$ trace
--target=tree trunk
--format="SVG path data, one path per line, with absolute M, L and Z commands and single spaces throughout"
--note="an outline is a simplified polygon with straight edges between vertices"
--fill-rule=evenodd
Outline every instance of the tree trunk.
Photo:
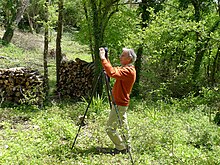
M 33 35 L 34 33 L 34 31 L 32 19 L 30 17 L 29 13 L 27 11 L 26 15 L 27 14 L 28 21 L 29 23 L 30 31 Z
M 92 13 L 93 21 L 92 19 L 93 25 L 94 43 L 94 49 L 95 65 L 96 69 L 95 70 L 95 77 L 98 77 L 102 69 L 100 60 L 99 55 L 99 47 L 100 49 L 102 42 L 103 44 L 103 35 L 101 29 L 100 30 L 102 22 L 100 12 L 98 6 L 94 0 L 91 0 Z M 99 79 L 99 82 L 96 89 L 97 95 L 101 96 L 103 91 L 103 79 Z
M 29 0 L 24 0 L 21 2 L 23 2 L 21 6 L 20 8 L 19 6 L 19 9 L 16 15 L 16 20 L 15 21 L 16 27 L 18 25 L 22 18 L 25 11 L 29 4 Z
M 93 46 L 93 41 L 92 37 L 91 28 L 90 29 L 91 25 L 88 14 L 87 8 L 85 3 L 84 1 L 83 6 L 84 10 L 86 19 L 87 21 L 88 26 L 89 40 L 89 45 L 92 56 L 92 60 L 95 61 L 95 58 L 93 53 L 93 49 L 92 44 Z
M 2 39 L 4 42 L 5 43 L 7 44 L 11 42 L 14 32 L 14 27 L 13 29 L 12 25 L 8 25 Z
M 140 90 L 140 78 L 141 70 L 142 58 L 143 50 L 143 46 L 144 45 L 140 44 L 138 49 L 137 52 L 137 59 L 135 63 L 136 73 L 136 79 L 133 90 L 132 95 L 137 96 L 139 96 Z M 142 16 L 141 27 L 142 29 L 146 28 L 148 25 L 147 26 L 146 21 L 150 19 L 150 15 L 148 14 L 150 14 L 147 10 L 147 4 L 148 0 L 143 0 L 142 3 L 144 4 L 140 4 L 139 8 L 141 8 L 141 18 Z
M 199 41 L 200 41 L 200 36 L 199 32 L 196 32 L 196 46 L 195 53 L 196 55 L 194 63 L 193 74 L 193 82 L 195 82 L 199 74 L 200 68 L 202 62 L 203 56 L 204 54 L 202 50 L 203 46 L 202 45 Z M 195 14 L 194 15 L 195 21 L 198 22 L 200 21 L 200 2 L 195 1 L 193 0 L 192 2 L 194 9 Z
M 95 63 L 96 69 L 95 74 L 97 78 L 98 76 L 102 70 L 102 67 L 99 56 L 99 47 L 100 49 L 102 42 L 103 44 L 103 36 L 102 36 L 99 28 L 96 28 L 98 24 L 98 21 L 95 20 L 96 18 L 94 17 L 94 25 L 93 25 L 95 37 L 94 35 L 94 47 Z M 98 95 L 101 96 L 103 91 L 103 79 L 100 79 L 96 90 Z
M 200 43 L 199 42 L 197 38 L 197 43 L 196 50 L 195 54 L 196 52 L 196 57 L 194 62 L 193 73 L 193 78 L 194 82 L 195 82 L 199 74 L 200 68 L 202 61 L 204 53 L 205 52 L 201 49 L 204 49 Z M 196 34 L 197 36 L 198 39 L 198 34 Z
M 199 74 L 200 68 L 202 61 L 204 55 L 208 46 L 208 44 L 210 40 L 211 36 L 210 38 L 211 33 L 212 33 L 216 30 L 217 30 L 220 23 L 220 20 L 217 20 L 214 24 L 209 31 L 208 36 L 205 40 L 201 40 L 200 37 L 200 35 L 197 31 L 196 34 L 196 44 L 197 42 L 196 49 L 196 57 L 194 62 L 193 75 L 192 79 L 195 83 L 196 81 L 196 80 Z M 193 4 L 194 6 L 195 14 L 195 18 L 197 22 L 200 20 L 200 14 L 198 10 L 200 9 L 198 4 L 197 5 Z
M 13 37 L 14 31 L 17 26 L 21 20 L 23 16 L 24 12 L 28 6 L 29 4 L 29 0 L 23 0 L 25 1 L 21 1 L 23 2 L 19 8 L 16 14 L 12 16 L 10 21 L 9 21 L 7 26 L 5 27 L 7 27 L 2 39 L 3 39 L 3 40 L 6 44 L 10 43 Z M 16 9 L 11 9 L 14 10 Z M 12 13 L 14 13 L 13 11 Z
M 210 77 L 211 81 L 210 79 L 211 82 L 212 87 L 215 83 L 215 76 L 217 69 L 217 67 L 219 63 L 217 62 L 219 62 L 220 52 L 220 48 L 219 46 L 216 54 L 216 55 L 214 59 L 212 68 L 211 73 L 211 79 Z
M 140 92 L 140 79 L 141 69 L 142 61 L 143 47 L 144 46 L 140 45 L 137 51 L 137 59 L 135 63 L 136 73 L 136 79 L 133 90 L 132 95 L 135 96 L 139 96 Z
M 159 1 L 149 0 L 142 0 L 142 1 L 139 5 L 140 12 L 141 16 L 142 19 L 140 25 L 141 23 L 141 29 L 143 30 L 148 27 L 148 23 L 145 22 L 150 21 L 150 12 L 146 9 L 153 8 L 155 13 L 161 10 L 162 8 L 162 2 L 163 4 L 164 0 Z M 142 62 L 143 46 L 144 43 L 143 42 L 144 39 L 142 39 L 142 43 L 140 44 L 138 49 L 137 52 L 137 59 L 135 63 L 136 73 L 136 79 L 133 90 L 132 95 L 137 96 L 139 96 L 140 90 L 140 78 L 142 66 Z M 131 2 L 130 0 L 129 2 Z
M 213 62 L 212 70 L 211 71 L 211 76 L 210 80 L 211 78 L 210 82 L 211 80 L 211 84 L 213 87 L 216 81 L 215 80 L 215 76 L 216 72 L 220 71 L 219 70 L 218 68 L 220 61 L 220 46 L 218 46 L 217 52 Z M 220 17 L 220 0 L 218 0 L 218 9 L 217 9 L 219 17 Z
M 45 27 L 44 42 L 44 81 L 43 85 L 44 89 L 44 94 L 45 92 L 46 98 L 47 98 L 49 91 L 49 85 L 48 70 L 48 65 L 47 61 L 48 57 L 48 43 L 49 45 L 48 38 L 49 31 L 48 18 L 49 17 L 48 8 L 49 0 L 46 0 L 45 7 L 46 8 L 45 13 Z
M 57 33 L 56 46 L 56 68 L 57 84 L 58 84 L 60 80 L 60 76 L 59 74 L 60 68 L 61 58 L 62 60 L 61 51 L 61 41 L 62 37 L 63 25 L 63 0 L 59 0 L 59 6 L 58 4 L 59 8 L 58 23 Z

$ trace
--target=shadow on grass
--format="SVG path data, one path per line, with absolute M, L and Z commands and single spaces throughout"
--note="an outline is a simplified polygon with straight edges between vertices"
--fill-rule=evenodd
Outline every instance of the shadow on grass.
M 53 149 L 53 150 L 49 152 L 50 155 L 54 155 L 54 156 L 59 158 L 60 160 L 65 159 L 77 159 L 77 157 L 93 155 L 101 155 L 106 154 L 113 155 L 113 148 L 108 148 L 96 147 L 94 146 L 87 149 L 73 148 L 72 150 L 71 147 L 67 145 L 66 145 L 62 147 L 57 147 Z
M 23 104 L 19 104 L 11 102 L 5 102 L 1 104 L 0 107 L 0 108 L 7 109 L 11 111 L 18 112 L 18 111 L 21 112 L 28 112 L 26 113 L 31 112 L 38 112 L 40 109 L 38 105 L 33 105 Z
M 94 154 L 96 155 L 109 154 L 113 155 L 113 151 L 114 149 L 112 148 L 98 147 L 93 146 L 93 147 L 86 149 L 79 149 L 77 148 L 73 150 L 73 152 L 85 155 Z

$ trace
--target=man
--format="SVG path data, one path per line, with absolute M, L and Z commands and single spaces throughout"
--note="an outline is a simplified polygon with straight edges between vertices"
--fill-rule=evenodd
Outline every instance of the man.
M 112 94 L 116 104 L 117 108 L 116 111 L 114 106 L 112 107 L 107 124 L 107 126 L 106 130 L 108 135 L 114 144 L 115 146 L 114 152 L 115 154 L 120 153 L 127 153 L 130 148 L 130 145 L 128 133 L 128 127 L 127 116 L 126 112 L 128 108 L 130 99 L 130 94 L 134 83 L 136 78 L 136 72 L 135 67 L 131 64 L 136 61 L 136 56 L 135 52 L 131 49 L 124 48 L 120 57 L 120 62 L 122 66 L 120 67 L 113 67 L 108 59 L 106 59 L 105 54 L 105 50 L 104 48 L 100 48 L 100 56 L 102 64 L 102 65 L 108 76 L 116 79 L 116 81 L 114 85 L 112 90 Z M 119 115 L 121 123 L 122 128 L 126 133 L 126 140 L 121 136 L 117 130 L 120 126 L 118 115 Z

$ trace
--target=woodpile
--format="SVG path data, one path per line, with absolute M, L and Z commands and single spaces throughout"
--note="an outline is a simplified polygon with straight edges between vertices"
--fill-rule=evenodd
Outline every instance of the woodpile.
M 42 98 L 43 93 L 42 92 L 43 78 L 37 70 L 34 70 L 21 67 L 17 67 L 17 68 L 4 69 L 0 69 L 0 103 L 5 102 L 3 101 L 8 101 L 16 103 L 29 102 L 35 102 Z
M 83 97 L 87 98 L 91 93 L 92 89 L 92 85 L 94 78 L 94 76 L 95 66 L 93 62 L 87 62 L 82 60 L 76 57 L 75 61 L 62 61 L 59 74 L 60 74 L 60 80 L 57 86 L 57 90 L 61 96 L 68 96 L 72 98 L 79 99 Z

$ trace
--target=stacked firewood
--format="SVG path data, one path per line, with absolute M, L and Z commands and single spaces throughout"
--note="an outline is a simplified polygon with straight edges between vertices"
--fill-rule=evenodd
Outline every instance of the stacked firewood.
M 8 101 L 16 103 L 21 103 L 23 100 L 23 102 L 31 97 L 31 99 L 36 100 L 34 101 L 39 100 L 40 97 L 42 97 L 42 90 L 43 78 L 37 70 L 34 70 L 26 68 L 21 67 L 17 67 L 17 68 L 4 69 L 0 69 L 0 102 Z
M 57 90 L 60 94 L 62 96 L 68 96 L 72 98 L 79 99 L 83 97 L 87 98 L 91 93 L 92 89 L 92 85 L 94 78 L 94 74 L 95 66 L 93 62 L 89 62 L 91 63 L 82 60 L 78 58 L 76 58 L 75 61 L 62 61 L 60 68 L 60 73 L 59 71 L 60 76 L 60 80 L 57 87 L 58 87 Z

